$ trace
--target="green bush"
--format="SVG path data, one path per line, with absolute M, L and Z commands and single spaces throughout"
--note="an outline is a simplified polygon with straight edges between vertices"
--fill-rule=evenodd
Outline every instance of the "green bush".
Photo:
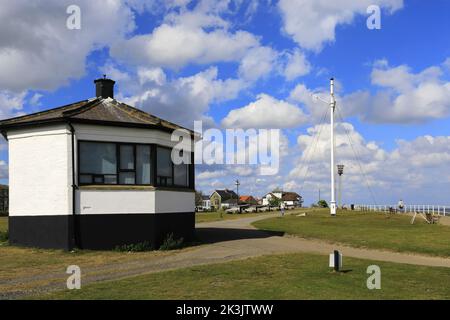
M 120 245 L 115 247 L 115 251 L 124 252 L 139 252 L 150 251 L 154 250 L 154 249 L 153 245 L 149 242 L 148 241 L 144 241 L 144 242 L 133 244 Z
M 184 239 L 183 238 L 175 239 L 174 238 L 173 233 L 169 233 L 171 234 L 168 234 L 163 243 L 160 247 L 160 250 L 173 250 L 177 249 L 182 248 Z
M 324 200 L 319 200 L 318 203 L 317 203 L 320 208 L 327 208 L 329 207 L 327 202 Z
M 8 231 L 4 232 L 0 231 L 0 242 L 4 242 L 8 241 L 9 237 L 9 235 Z

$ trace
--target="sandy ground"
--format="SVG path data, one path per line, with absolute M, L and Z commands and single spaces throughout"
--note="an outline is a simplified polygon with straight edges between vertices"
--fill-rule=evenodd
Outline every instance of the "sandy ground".
M 289 236 L 278 233 L 258 230 L 251 226 L 252 222 L 272 216 L 277 216 L 273 214 L 259 217 L 245 218 L 233 220 L 203 223 L 197 225 L 197 235 L 203 244 L 193 248 L 182 250 L 170 255 L 111 265 L 105 265 L 99 268 L 82 270 L 82 285 L 99 281 L 119 279 L 131 276 L 176 269 L 180 268 L 224 262 L 271 254 L 293 253 L 298 252 L 328 254 L 335 250 L 340 250 L 344 257 L 352 257 L 373 260 L 428 266 L 450 267 L 450 259 L 393 252 L 378 250 L 355 248 L 339 244 L 334 244 L 318 240 L 305 239 Z M 16 278 L 13 274 L 10 279 L 0 281 L 0 299 L 10 299 L 21 298 L 32 295 L 45 293 L 54 290 L 60 290 L 65 289 L 67 275 L 62 269 L 60 273 L 48 273 L 44 271 L 42 275 Z

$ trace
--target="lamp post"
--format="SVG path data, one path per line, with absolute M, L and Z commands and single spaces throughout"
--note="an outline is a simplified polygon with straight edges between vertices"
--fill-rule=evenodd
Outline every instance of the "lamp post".
M 344 167 L 344 165 L 337 165 L 337 167 L 339 178 L 339 188 L 338 203 L 338 207 L 342 207 L 342 178 Z
M 237 205 L 239 208 L 239 186 L 240 184 L 239 180 L 236 180 L 235 183 L 237 190 Z

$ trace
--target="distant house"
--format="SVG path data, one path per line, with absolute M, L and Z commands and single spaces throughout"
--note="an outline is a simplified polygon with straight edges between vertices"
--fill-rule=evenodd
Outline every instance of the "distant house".
M 0 185 L 0 215 L 6 215 L 8 214 L 8 210 L 9 198 L 8 200 L 9 194 L 9 189 L 8 185 Z
M 211 208 L 211 201 L 209 197 L 207 196 L 202 196 L 202 209 L 205 210 L 210 210 Z
M 225 190 L 216 190 L 211 194 L 210 199 L 211 203 L 211 207 L 216 210 L 223 208 L 228 208 L 237 204 L 238 195 L 233 191 L 228 189 L 223 189 Z
M 255 205 L 259 202 L 253 196 L 249 195 L 244 195 L 239 197 L 239 203 L 242 204 Z
M 265 195 L 262 199 L 262 205 L 269 205 L 272 199 L 275 198 L 279 199 L 285 206 L 290 207 L 301 207 L 303 202 L 303 201 L 302 197 L 298 194 L 294 192 L 287 192 L 280 190 L 275 190 Z

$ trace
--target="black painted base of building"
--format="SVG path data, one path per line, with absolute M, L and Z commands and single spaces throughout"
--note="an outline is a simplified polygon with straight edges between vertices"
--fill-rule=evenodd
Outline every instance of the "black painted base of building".
M 98 250 L 109 250 L 121 245 L 148 242 L 158 249 L 166 237 L 172 233 L 175 239 L 183 238 L 186 242 L 193 240 L 195 233 L 195 212 L 183 213 L 139 214 L 104 214 L 41 216 L 9 216 L 9 241 L 11 245 L 70 250 L 74 248 Z

